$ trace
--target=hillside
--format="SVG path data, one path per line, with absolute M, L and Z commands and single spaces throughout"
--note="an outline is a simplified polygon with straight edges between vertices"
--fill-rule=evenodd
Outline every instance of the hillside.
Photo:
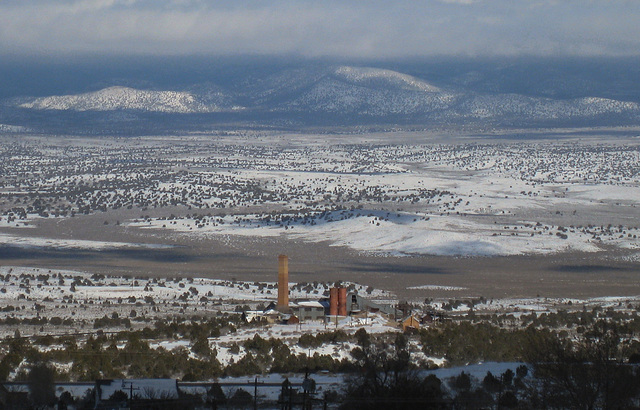
M 73 95 L 55 96 L 37 98 L 19 105 L 22 108 L 38 110 L 100 111 L 109 111 L 126 110 L 156 112 L 173 113 L 214 112 L 222 110 L 222 106 L 215 102 L 222 103 L 224 99 L 223 95 L 210 95 L 210 93 L 196 94 L 184 91 L 165 91 L 139 90 L 127 87 L 113 86 L 94 92 Z
M 383 124 L 439 125 L 542 126 L 623 125 L 640 123 L 640 105 L 636 102 L 576 93 L 574 99 L 506 92 L 481 90 L 474 88 L 471 74 L 467 75 L 467 83 L 459 83 L 460 76 L 453 82 L 437 84 L 410 74 L 385 68 L 341 65 L 337 66 L 298 67 L 276 70 L 263 76 L 254 74 L 233 76 L 217 83 L 212 80 L 174 87 L 135 88 L 116 85 L 87 92 L 5 99 L 0 110 L 0 122 L 14 127 L 7 130 L 20 130 L 19 126 L 46 132 L 55 126 L 57 132 L 63 132 L 67 125 L 72 132 L 99 132 L 107 121 L 110 130 L 115 133 L 188 130 L 206 129 L 220 123 L 253 124 L 276 124 L 284 122 L 300 126 L 311 125 L 340 126 Z

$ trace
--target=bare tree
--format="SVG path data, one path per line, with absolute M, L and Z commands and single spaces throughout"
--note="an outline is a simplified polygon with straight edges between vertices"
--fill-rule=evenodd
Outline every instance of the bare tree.
M 545 404 L 546 408 L 591 409 L 613 409 L 633 407 L 634 401 L 640 393 L 640 375 L 637 368 L 625 362 L 626 352 L 631 340 L 631 334 L 624 328 L 611 322 L 599 321 L 576 343 L 565 339 L 549 340 L 545 345 L 539 346 L 533 351 L 534 384 L 532 403 Z

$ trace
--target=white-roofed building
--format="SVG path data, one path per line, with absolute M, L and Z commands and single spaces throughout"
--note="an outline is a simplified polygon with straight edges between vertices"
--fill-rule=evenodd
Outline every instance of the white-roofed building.
M 297 301 L 299 302 L 290 303 L 290 307 L 295 315 L 302 321 L 307 320 L 324 320 L 327 313 L 330 304 L 326 301 Z

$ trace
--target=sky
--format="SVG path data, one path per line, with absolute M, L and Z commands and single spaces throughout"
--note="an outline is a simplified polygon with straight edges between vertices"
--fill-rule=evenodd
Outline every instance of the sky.
M 115 55 L 293 55 L 307 57 L 392 58 L 441 55 L 462 56 L 507 56 L 530 55 L 553 56 L 636 56 L 640 54 L 640 0 L 312 0 L 279 1 L 256 0 L 212 1 L 196 0 L 0 0 L 0 55 L 73 55 L 92 54 Z

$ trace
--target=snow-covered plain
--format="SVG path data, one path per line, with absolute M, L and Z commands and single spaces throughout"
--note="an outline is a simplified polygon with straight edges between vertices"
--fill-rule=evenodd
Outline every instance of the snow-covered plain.
M 133 243 L 109 241 L 98 241 L 86 240 L 68 239 L 50 238 L 22 236 L 0 233 L 0 245 L 9 245 L 13 247 L 29 248 L 30 247 L 53 247 L 57 249 L 108 249 L 131 248 L 152 248 L 156 249 L 165 248 L 170 248 L 170 245 Z
M 428 254 L 439 255 L 486 256 L 546 253 L 570 251 L 597 252 L 603 240 L 595 240 L 592 233 L 571 228 L 571 236 L 564 238 L 555 234 L 564 232 L 556 227 L 547 225 L 537 226 L 535 222 L 526 221 L 507 227 L 472 221 L 464 217 L 447 216 L 419 213 L 395 213 L 391 216 L 381 216 L 387 213 L 361 212 L 348 212 L 348 217 L 341 216 L 339 211 L 337 218 L 325 223 L 312 217 L 309 224 L 292 223 L 276 225 L 265 223 L 256 216 L 244 215 L 241 223 L 235 223 L 238 219 L 233 217 L 219 218 L 220 224 L 205 222 L 205 226 L 192 229 L 202 223 L 202 218 L 198 221 L 186 219 L 167 225 L 166 221 L 159 219 L 147 222 L 133 222 L 129 225 L 142 228 L 169 229 L 180 232 L 206 236 L 210 235 L 273 236 L 286 236 L 311 242 L 329 241 L 336 246 L 346 246 L 359 251 L 393 255 Z M 605 238 L 606 244 L 635 249 L 640 248 L 638 241 L 624 235 Z M 639 229 L 632 228 L 627 231 L 635 236 L 640 233 Z
M 493 256 L 571 252 L 596 252 L 613 248 L 631 251 L 640 249 L 639 228 L 636 216 L 640 198 L 640 146 L 636 143 L 617 144 L 588 141 L 466 143 L 462 144 L 322 144 L 312 139 L 278 143 L 274 137 L 256 137 L 245 145 L 201 138 L 185 138 L 41 145 L 25 143 L 2 146 L 3 177 L 0 181 L 0 228 L 5 229 L 4 243 L 42 244 L 52 246 L 71 246 L 68 242 L 47 238 L 17 239 L 17 228 L 39 226 L 46 219 L 63 219 L 79 215 L 104 214 L 106 219 L 154 236 L 159 232 L 193 238 L 274 237 L 347 247 L 356 251 L 385 255 L 414 255 Z M 108 245 L 77 241 L 72 246 L 92 248 Z M 112 242 L 112 248 L 126 245 Z M 357 79 L 369 77 L 365 71 Z M 135 211 L 142 217 L 130 218 Z
M 637 147 L 602 146 L 557 144 L 505 144 L 493 145 L 376 147 L 366 153 L 383 161 L 387 172 L 348 172 L 344 167 L 350 162 L 342 162 L 343 171 L 326 172 L 326 164 L 319 173 L 293 169 L 235 170 L 237 179 L 255 181 L 270 192 L 288 192 L 285 208 L 278 215 L 243 213 L 239 215 L 182 217 L 167 221 L 163 218 L 130 222 L 130 226 L 159 229 L 204 236 L 229 235 L 270 237 L 280 236 L 312 242 L 328 241 L 337 246 L 346 246 L 359 251 L 395 255 L 427 254 L 442 255 L 483 256 L 554 253 L 572 251 L 597 252 L 607 245 L 627 249 L 640 249 L 638 224 L 627 215 L 628 225 L 603 223 L 603 218 L 592 215 L 605 209 L 631 215 L 640 202 L 639 153 Z M 326 196 L 345 202 L 343 209 L 316 206 Z M 336 159 L 343 156 L 337 148 L 327 156 Z M 299 167 L 317 166 L 300 163 Z M 317 162 L 322 155 L 313 156 Z

